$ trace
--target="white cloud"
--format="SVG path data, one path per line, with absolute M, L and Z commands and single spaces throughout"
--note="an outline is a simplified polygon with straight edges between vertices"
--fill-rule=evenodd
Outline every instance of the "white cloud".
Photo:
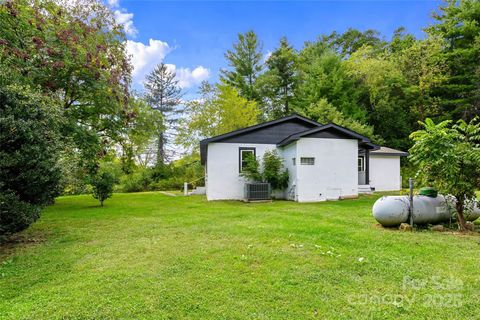
M 166 55 L 173 50 L 167 43 L 160 40 L 153 39 L 149 39 L 148 44 L 131 40 L 126 40 L 126 48 L 127 52 L 130 56 L 133 68 L 132 75 L 134 85 L 142 85 L 146 75 L 160 63 L 163 62 Z M 171 72 L 175 72 L 180 87 L 187 88 L 198 84 L 202 81 L 208 79 L 210 75 L 210 71 L 206 68 L 202 66 L 198 66 L 193 69 L 180 67 L 172 64 L 166 64 Z M 133 22 L 134 14 L 129 12 L 120 6 L 120 0 L 105 0 L 108 5 L 113 11 L 114 17 L 117 23 L 123 26 L 126 34 L 130 36 L 136 36 L 138 32 Z
M 138 31 L 134 25 L 133 20 L 134 15 L 133 13 L 129 13 L 124 9 L 114 10 L 114 16 L 115 20 L 119 25 L 123 25 L 124 30 L 126 34 L 133 37 L 137 35 Z
M 272 55 L 272 51 L 269 51 L 264 55 L 263 60 L 264 63 L 268 61 L 268 60 L 271 56 Z
M 106 0 L 108 6 L 112 9 L 115 20 L 118 24 L 123 26 L 125 33 L 130 36 L 135 37 L 138 33 L 138 31 L 134 25 L 133 21 L 134 15 L 133 13 L 129 13 L 125 8 L 121 8 L 119 0 Z
M 145 44 L 131 40 L 128 40 L 126 45 L 128 54 L 130 55 L 133 68 L 132 75 L 134 83 L 141 84 L 149 72 L 165 59 L 166 55 L 172 51 L 172 48 L 167 43 L 160 40 L 150 39 L 147 44 Z M 177 68 L 177 66 L 173 64 L 166 64 L 169 70 L 177 75 L 178 85 L 183 88 L 187 88 L 196 85 L 210 77 L 210 70 L 202 66 L 198 66 L 192 70 L 189 68 Z
M 133 68 L 132 76 L 134 84 L 142 84 L 143 81 L 148 73 L 155 68 L 155 66 L 164 61 L 165 56 L 173 50 L 167 43 L 160 40 L 150 39 L 147 44 L 130 40 L 127 40 L 126 47 L 128 54 L 131 55 L 131 61 Z M 198 66 L 193 69 L 180 67 L 173 64 L 167 64 L 167 68 L 172 72 L 176 72 L 176 77 L 179 82 L 179 86 L 183 88 L 187 88 L 198 84 L 202 81 L 208 79 L 210 75 L 210 71 L 206 68 L 202 66 Z
M 110 7 L 115 8 L 119 7 L 119 0 L 108 0 L 107 2 Z
M 140 42 L 133 41 L 131 40 L 127 40 L 126 47 L 128 54 L 131 55 L 131 62 L 133 66 L 133 70 L 132 74 L 134 82 L 142 82 L 146 74 L 152 70 L 156 65 L 162 62 L 165 57 L 171 50 L 168 44 L 159 40 L 150 39 L 148 44 L 146 45 Z
M 204 80 L 208 79 L 210 75 L 210 71 L 206 68 L 202 66 L 198 66 L 192 70 L 189 68 L 178 68 L 172 64 L 167 64 L 167 66 L 171 72 L 176 72 L 176 77 L 178 81 L 178 85 L 183 88 L 187 88 L 199 84 Z

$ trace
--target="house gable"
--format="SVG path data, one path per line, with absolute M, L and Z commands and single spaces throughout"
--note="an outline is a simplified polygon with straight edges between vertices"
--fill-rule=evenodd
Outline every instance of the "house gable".
M 205 164 L 207 156 L 207 147 L 209 143 L 238 143 L 261 144 L 277 144 L 293 134 L 310 130 L 321 126 L 321 124 L 309 119 L 296 114 L 276 120 L 252 126 L 214 137 L 207 139 L 201 141 L 200 145 L 201 159 L 201 163 Z
M 216 142 L 233 143 L 243 143 L 266 144 L 276 144 L 292 134 L 308 130 L 313 128 L 313 124 L 306 123 L 297 119 L 293 119 L 287 121 L 255 130 L 230 137 L 221 140 Z
M 370 139 L 353 131 L 335 124 L 331 123 L 330 124 L 324 125 L 301 132 L 295 133 L 278 143 L 278 146 L 285 146 L 302 138 L 316 138 L 339 139 L 355 139 L 359 141 L 359 147 L 369 149 L 376 149 L 379 147 L 372 143 L 371 143 Z

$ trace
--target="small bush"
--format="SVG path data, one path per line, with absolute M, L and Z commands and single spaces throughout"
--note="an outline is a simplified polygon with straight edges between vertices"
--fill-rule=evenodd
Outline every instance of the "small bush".
M 91 180 L 91 184 L 93 188 L 93 197 L 99 200 L 101 206 L 103 206 L 104 201 L 112 196 L 113 190 L 116 180 L 113 174 L 107 171 L 103 171 L 96 174 Z

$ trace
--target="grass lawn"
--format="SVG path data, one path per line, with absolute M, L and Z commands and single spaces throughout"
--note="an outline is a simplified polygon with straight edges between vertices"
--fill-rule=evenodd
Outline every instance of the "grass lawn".
M 157 193 L 115 194 L 102 209 L 91 196 L 60 197 L 54 206 L 47 208 L 39 221 L 22 234 L 26 238 L 40 241 L 3 248 L 0 254 L 0 319 L 314 319 L 319 318 L 434 319 L 480 318 L 480 236 L 421 231 L 413 233 L 384 229 L 377 226 L 369 211 L 377 196 L 368 196 L 355 200 L 310 204 L 279 201 L 274 203 L 248 204 L 237 202 L 207 202 L 203 196 L 171 197 Z

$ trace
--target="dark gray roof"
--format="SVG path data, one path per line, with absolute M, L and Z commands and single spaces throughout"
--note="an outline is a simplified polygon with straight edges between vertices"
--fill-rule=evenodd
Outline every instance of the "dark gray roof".
M 366 149 L 377 150 L 378 146 L 374 144 L 366 137 L 346 128 L 332 123 L 324 125 L 312 120 L 297 114 L 294 114 L 283 118 L 263 123 L 248 127 L 210 138 L 202 140 L 200 144 L 201 163 L 205 165 L 208 149 L 208 144 L 214 142 L 237 143 L 264 144 L 276 144 L 279 146 L 284 146 L 303 137 L 347 138 L 359 140 L 359 146 Z
M 376 147 L 375 145 L 371 143 L 370 139 L 351 130 L 335 124 L 333 123 L 323 125 L 312 129 L 296 133 L 286 138 L 277 145 L 284 146 L 289 144 L 303 137 L 309 137 L 307 136 L 316 137 L 322 137 L 341 138 L 339 137 L 356 139 L 363 143 L 369 145 L 371 145 L 372 149 Z
M 383 146 L 380 147 L 380 148 L 374 151 L 371 151 L 370 154 L 375 155 L 394 156 L 408 156 L 408 152 L 406 152 L 398 150 Z
M 275 120 L 266 122 L 237 130 L 228 133 L 202 140 L 200 144 L 201 161 L 203 165 L 206 161 L 207 151 L 207 144 L 214 142 L 243 143 L 260 144 L 277 144 L 292 134 L 304 131 L 321 126 L 321 124 L 312 120 L 297 114 L 295 114 Z

